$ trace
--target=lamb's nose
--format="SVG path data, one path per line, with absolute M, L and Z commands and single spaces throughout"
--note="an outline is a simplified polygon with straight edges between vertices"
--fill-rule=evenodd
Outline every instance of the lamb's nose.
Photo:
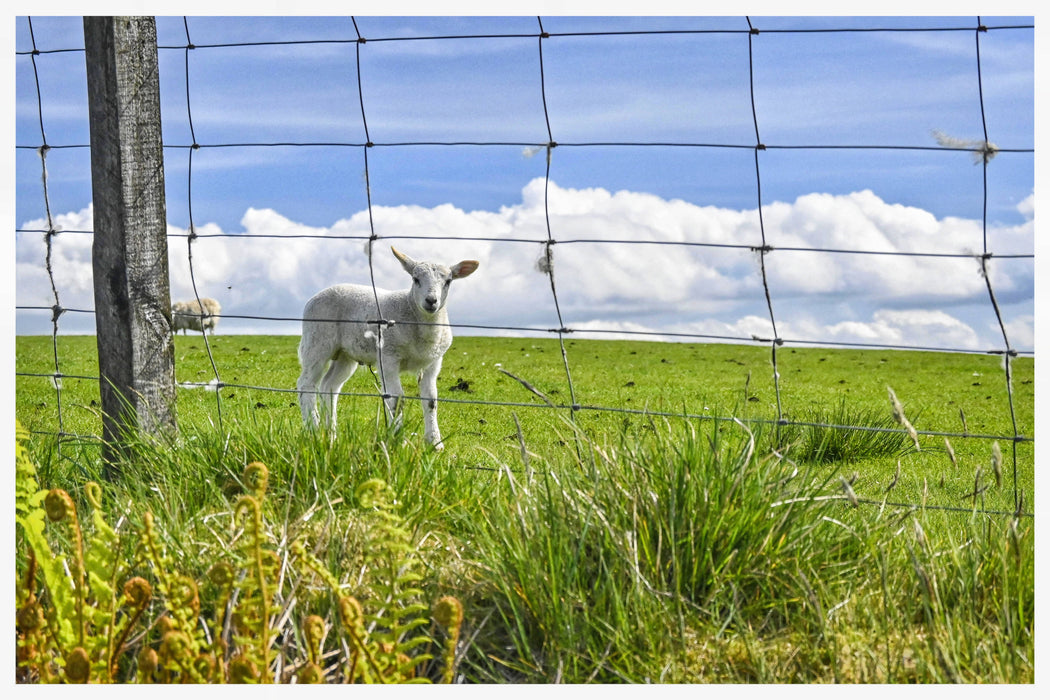
M 437 298 L 433 296 L 427 296 L 425 299 L 426 305 L 431 308 L 436 307 L 437 303 Z

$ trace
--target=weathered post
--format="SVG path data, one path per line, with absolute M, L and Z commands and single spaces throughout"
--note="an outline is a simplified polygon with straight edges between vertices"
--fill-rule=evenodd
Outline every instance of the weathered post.
M 94 214 L 93 265 L 96 327 L 103 419 L 104 459 L 109 477 L 116 476 L 123 438 L 130 430 L 156 434 L 175 428 L 174 346 L 171 324 L 156 24 L 152 17 L 84 17 L 84 28 L 89 103 L 91 164 Z

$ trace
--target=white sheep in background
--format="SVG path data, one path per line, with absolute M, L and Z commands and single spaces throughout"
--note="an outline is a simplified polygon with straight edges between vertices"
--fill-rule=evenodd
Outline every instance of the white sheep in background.
M 380 368 L 382 390 L 388 415 L 395 425 L 400 423 L 399 403 L 403 395 L 400 372 L 417 372 L 419 395 L 423 402 L 425 441 L 442 450 L 442 444 L 437 419 L 437 380 L 444 354 L 451 345 L 452 335 L 445 305 L 452 280 L 466 277 L 476 270 L 479 263 L 473 260 L 464 260 L 450 267 L 430 262 L 417 262 L 392 247 L 393 253 L 413 280 L 411 288 L 404 291 L 373 290 L 371 286 L 341 283 L 324 289 L 309 300 L 305 307 L 302 334 L 298 354 L 302 370 L 296 386 L 305 424 L 317 426 L 323 416 L 334 436 L 338 392 L 361 363 Z M 379 332 L 376 320 L 393 322 Z
M 216 326 L 221 308 L 220 304 L 216 300 L 209 298 L 201 298 L 199 302 L 197 300 L 173 303 L 171 308 L 172 314 L 172 332 L 176 333 L 181 330 L 194 330 L 199 332 L 210 329 L 213 333 Z

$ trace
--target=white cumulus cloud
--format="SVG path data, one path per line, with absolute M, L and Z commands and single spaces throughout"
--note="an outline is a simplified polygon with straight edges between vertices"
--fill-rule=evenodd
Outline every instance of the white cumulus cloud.
M 451 263 L 467 258 L 481 261 L 479 272 L 453 286 L 450 314 L 454 324 L 556 329 L 559 309 L 566 325 L 583 330 L 684 333 L 725 338 L 773 337 L 757 249 L 763 244 L 758 212 L 697 205 L 638 192 L 563 188 L 538 178 L 523 186 L 521 200 L 498 211 L 467 211 L 454 206 L 377 206 L 324 226 L 306 226 L 265 207 L 246 210 L 239 231 L 222 231 L 213 224 L 198 225 L 191 248 L 184 230 L 169 226 L 169 264 L 173 299 L 192 298 L 189 250 L 197 293 L 219 299 L 226 315 L 297 319 L 307 299 L 325 286 L 340 282 L 374 282 L 385 289 L 403 286 L 408 280 L 389 250 L 391 244 L 415 258 Z M 843 195 L 812 194 L 763 207 L 763 227 L 771 250 L 763 257 L 779 336 L 811 341 L 879 343 L 976 349 L 1002 341 L 995 332 L 971 321 L 972 309 L 990 306 L 976 254 L 984 248 L 980 221 L 936 217 L 922 209 L 885 202 L 870 190 Z M 91 229 L 91 208 L 56 218 L 66 231 L 53 238 L 52 264 L 63 307 L 91 308 L 91 235 L 71 232 Z M 1032 345 L 1033 260 L 993 259 L 989 266 L 993 287 L 1005 305 L 1013 345 Z M 54 302 L 44 264 L 46 251 L 41 234 L 19 234 L 16 245 L 17 305 L 50 307 Z M 1019 206 L 1028 220 L 1017 226 L 988 228 L 989 248 L 999 255 L 1033 251 L 1034 202 L 1030 197 Z M 298 322 L 229 318 L 220 326 L 222 332 L 299 333 Z M 48 332 L 50 315 L 25 311 L 19 314 L 19 332 Z M 546 258 L 549 231 L 557 308 L 549 276 L 535 263 Z M 66 330 L 92 331 L 90 318 L 62 321 Z M 939 253 L 962 257 L 899 256 L 876 253 Z M 372 232 L 376 235 L 371 262 L 366 252 Z

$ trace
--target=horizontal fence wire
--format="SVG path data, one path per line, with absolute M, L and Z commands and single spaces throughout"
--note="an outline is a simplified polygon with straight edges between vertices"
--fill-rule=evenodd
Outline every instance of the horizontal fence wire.
M 617 238 L 561 238 L 552 240 L 532 238 L 476 236 L 455 236 L 455 241 L 516 243 L 546 245 L 596 244 L 640 245 L 710 248 L 758 252 L 761 248 L 768 252 L 778 251 L 880 256 L 909 258 L 916 257 L 927 258 L 972 259 L 979 262 L 983 259 L 1034 259 L 1034 253 L 1016 253 L 998 254 L 989 252 L 981 254 L 928 251 L 888 251 L 800 246 L 757 246 L 746 244 L 718 243 L 694 241 L 641 240 Z M 374 239 L 372 235 L 353 234 L 293 234 L 229 233 L 225 232 L 209 233 L 183 233 L 173 232 L 168 234 L 168 238 L 226 238 L 349 240 L 369 241 Z M 383 234 L 383 240 L 453 240 L 446 238 L 431 236 L 396 234 Z M 47 229 L 32 229 L 18 228 L 16 233 L 46 233 Z M 71 233 L 93 235 L 93 230 L 61 230 L 63 234 Z M 22 309 L 36 308 L 27 306 Z
M 378 240 L 448 240 L 511 243 L 542 246 L 558 326 L 449 324 L 452 329 L 519 334 L 549 334 L 558 338 L 570 403 L 494 401 L 438 397 L 440 403 L 565 411 L 571 419 L 583 411 L 731 422 L 735 417 L 686 412 L 664 412 L 577 403 L 565 336 L 576 333 L 750 344 L 769 347 L 776 398 L 776 418 L 744 421 L 779 429 L 789 426 L 911 435 L 904 429 L 799 421 L 786 418 L 782 408 L 777 354 L 785 345 L 1002 355 L 1012 434 L 998 435 L 963 432 L 915 430 L 918 436 L 1008 441 L 1013 447 L 1014 514 L 1029 517 L 1018 491 L 1017 444 L 1034 442 L 1034 437 L 1019 433 L 1014 404 L 1011 361 L 1018 356 L 1034 356 L 1034 352 L 1012 348 L 988 271 L 988 263 L 995 259 L 1034 259 L 1034 253 L 992 253 L 988 246 L 988 157 L 983 158 L 983 251 L 979 254 L 931 251 L 893 251 L 797 246 L 772 246 L 767 243 L 763 218 L 761 156 L 772 150 L 973 151 L 973 147 L 885 144 L 764 144 L 755 102 L 753 43 L 763 34 L 972 32 L 975 37 L 976 72 L 985 145 L 989 144 L 985 118 L 980 53 L 981 36 L 991 31 L 1034 28 L 1027 24 L 983 25 L 979 17 L 974 25 L 949 27 L 862 27 L 761 29 L 746 18 L 747 29 L 703 29 L 567 32 L 547 32 L 538 16 L 536 32 L 365 37 L 352 17 L 353 36 L 342 39 L 193 43 L 188 18 L 183 18 L 186 44 L 158 46 L 159 51 L 183 51 L 186 89 L 186 120 L 192 143 L 164 145 L 166 151 L 187 153 L 188 233 L 170 234 L 169 238 L 185 238 L 194 297 L 199 301 L 192 249 L 198 239 L 223 237 L 352 240 L 366 241 L 370 248 Z M 615 36 L 705 35 L 747 35 L 750 101 L 755 143 L 717 143 L 682 141 L 560 141 L 555 138 L 546 101 L 543 45 L 553 38 L 597 39 Z M 978 262 L 1003 341 L 1002 347 L 981 350 L 896 343 L 855 342 L 779 337 L 774 298 L 766 272 L 766 257 L 780 251 L 829 254 L 942 259 L 971 258 Z M 628 240 L 620 238 L 559 238 L 552 225 L 548 192 L 557 149 L 643 148 L 734 149 L 753 151 L 760 240 L 753 243 L 709 243 L 696 241 Z M 373 142 L 369 136 L 366 99 L 361 80 L 361 54 L 368 44 L 429 41 L 465 41 L 481 39 L 534 40 L 537 46 L 538 75 L 547 141 L 430 140 Z M 613 246 L 673 246 L 738 250 L 756 253 L 772 337 L 571 327 L 562 317 L 553 263 L 553 249 L 576 244 L 597 244 Z M 193 120 L 190 62 L 193 51 L 323 44 L 355 44 L 355 76 L 364 140 L 198 143 Z M 429 147 L 517 147 L 542 149 L 547 154 L 544 181 L 545 238 L 464 236 L 449 237 L 375 234 L 368 153 L 372 150 Z M 369 235 L 253 234 L 198 233 L 193 220 L 193 156 L 200 149 L 304 148 L 309 147 L 360 149 L 364 159 Z M 98 440 L 97 436 L 70 435 L 63 429 L 61 406 L 61 379 L 95 380 L 99 378 L 62 374 L 58 352 L 59 318 L 64 313 L 94 314 L 92 309 L 62 308 L 51 262 L 51 240 L 58 231 L 53 223 L 47 193 L 46 155 L 50 149 L 89 149 L 89 144 L 49 145 L 45 134 L 36 57 L 84 50 L 80 48 L 37 49 L 34 36 L 32 50 L 15 54 L 30 56 L 36 81 L 41 140 L 39 145 L 16 144 L 17 149 L 35 149 L 41 156 L 47 229 L 16 229 L 17 233 L 43 233 L 47 242 L 46 267 L 53 293 L 54 306 L 16 306 L 17 310 L 51 313 L 54 372 L 16 372 L 17 376 L 49 379 L 55 387 L 58 410 L 57 434 L 60 439 Z M 205 331 L 201 330 L 214 378 L 209 382 L 181 382 L 180 387 L 214 390 L 219 425 L 222 430 L 222 388 L 298 395 L 295 389 L 223 382 Z M 978 509 L 857 499 L 858 503 L 993 514 L 1012 514 Z M 301 317 L 222 313 L 222 317 L 280 323 L 302 323 Z M 341 396 L 384 399 L 382 392 L 340 392 Z M 997 153 L 1034 153 L 1032 148 L 995 147 Z M 379 330 L 393 322 L 378 315 L 371 323 Z M 63 234 L 89 234 L 93 231 L 62 230 Z M 373 292 L 376 278 L 369 254 Z M 405 400 L 422 400 L 417 396 L 404 396 Z M 343 319 L 322 319 L 345 324 Z M 32 38 L 32 19 L 27 17 Z

